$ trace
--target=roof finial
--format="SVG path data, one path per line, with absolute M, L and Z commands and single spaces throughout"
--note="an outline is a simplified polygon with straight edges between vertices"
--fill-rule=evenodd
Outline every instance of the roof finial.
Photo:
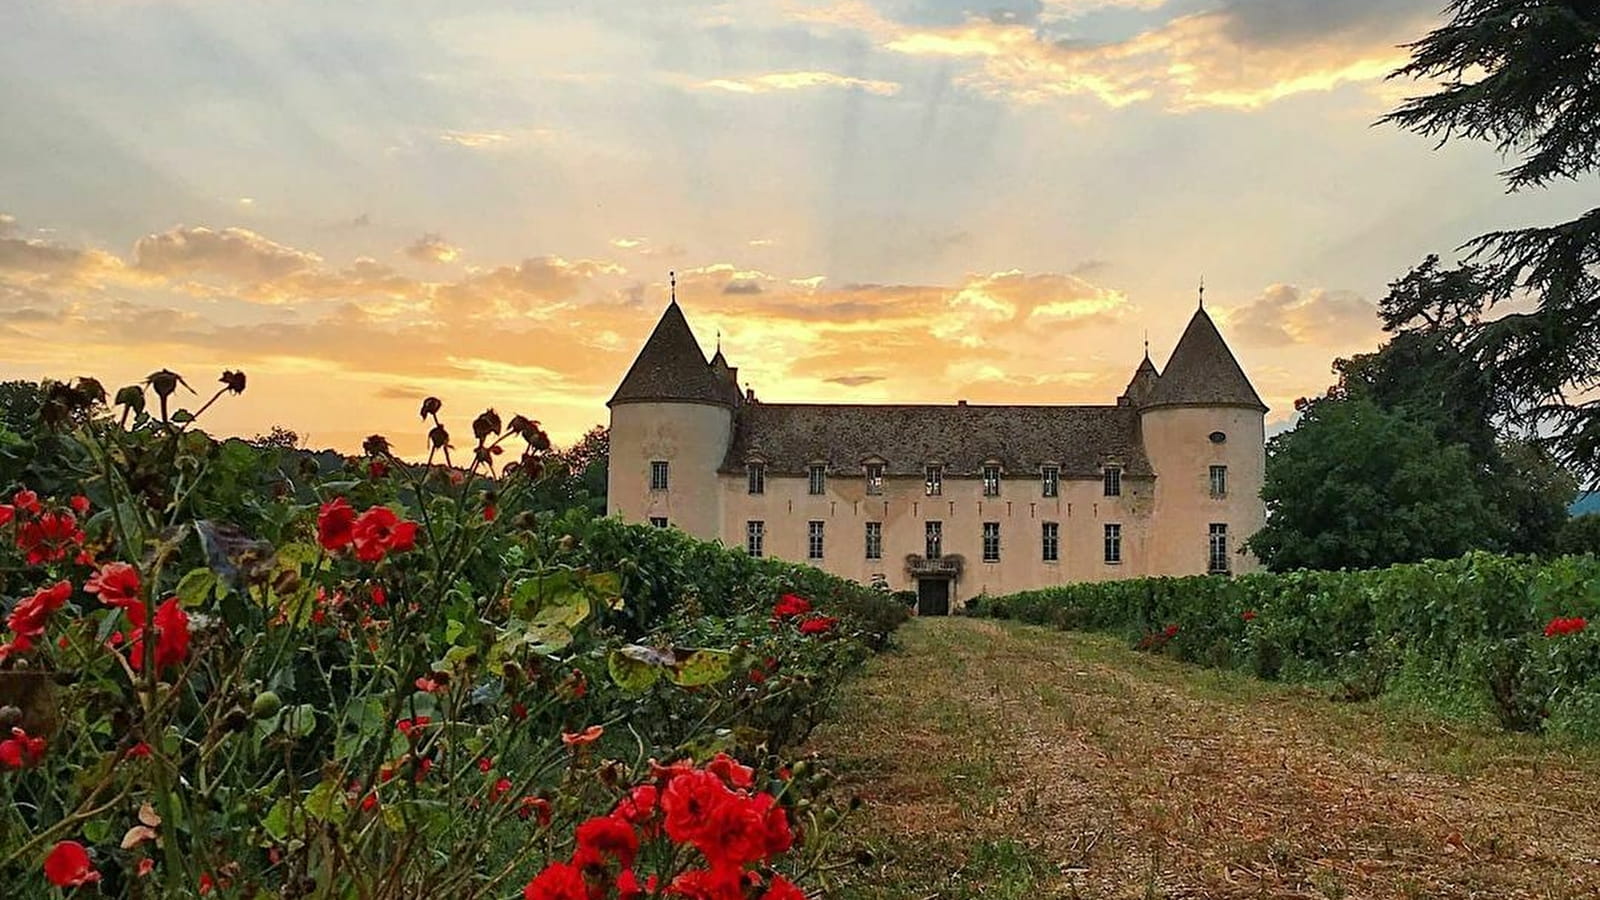
M 1149 352 L 1148 329 L 1144 329 L 1143 345 L 1144 353 L 1144 357 L 1148 362 L 1149 356 Z
M 670 297 L 672 305 L 676 303 L 676 283 L 675 270 L 669 270 L 670 288 Z
M 1199 288 L 1199 309 L 1204 310 L 1204 290 L 1205 290 L 1203 274 L 1202 274 L 1200 279 Z
M 721 342 L 720 327 L 716 331 L 716 351 L 719 355 L 721 352 Z

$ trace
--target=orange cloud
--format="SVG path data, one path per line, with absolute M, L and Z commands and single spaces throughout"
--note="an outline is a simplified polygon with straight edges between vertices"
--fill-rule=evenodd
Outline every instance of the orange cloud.
M 770 73 L 740 78 L 721 78 L 699 82 L 696 87 L 746 94 L 759 94 L 819 87 L 851 88 L 882 96 L 892 96 L 900 91 L 901 85 L 895 82 L 861 78 L 817 71 L 790 71 Z
M 443 239 L 441 235 L 434 233 L 426 233 L 401 250 L 405 256 L 419 262 L 432 263 L 448 263 L 456 261 L 460 254 L 460 250 Z

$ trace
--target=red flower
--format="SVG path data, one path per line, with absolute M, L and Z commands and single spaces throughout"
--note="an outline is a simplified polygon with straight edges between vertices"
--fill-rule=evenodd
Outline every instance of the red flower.
M 414 683 L 417 690 L 427 693 L 433 693 L 443 690 L 446 686 L 444 682 L 436 681 L 431 675 L 421 676 L 416 679 Z
M 103 604 L 118 606 L 128 602 L 137 602 L 139 598 L 140 580 L 139 572 L 134 566 L 121 562 L 112 562 L 103 566 L 87 580 L 83 588 L 87 593 L 96 594 Z
M 0 505 L 0 526 L 11 523 L 15 516 L 15 508 L 11 505 Z
M 478 762 L 478 767 L 480 771 L 486 774 L 493 770 L 493 761 L 488 757 L 481 757 Z
M 780 875 L 774 875 L 766 891 L 760 895 L 759 900 L 806 900 L 805 894 L 791 882 Z
M 388 464 L 380 460 L 376 460 L 369 463 L 368 470 L 369 477 L 374 480 L 378 480 L 384 478 L 388 473 Z
M 497 516 L 497 508 L 493 505 L 486 505 L 483 510 L 483 517 L 486 522 L 494 522 Z
M 379 608 L 387 606 L 387 597 L 385 592 L 381 586 L 373 586 L 371 593 L 371 603 Z
M 100 880 L 100 874 L 92 868 L 87 851 L 80 843 L 73 841 L 57 842 L 44 861 L 43 868 L 46 878 L 53 884 L 59 887 L 74 887 Z
M 659 798 L 659 792 L 656 786 L 648 784 L 636 786 L 626 797 L 621 799 L 612 814 L 634 825 L 640 825 L 654 817 Z
M 702 838 L 715 838 L 717 825 L 712 818 L 721 807 L 736 796 L 719 777 L 712 773 L 695 770 L 674 776 L 659 800 L 665 815 L 665 827 L 669 837 L 676 842 L 698 843 Z
M 1257 613 L 1253 610 L 1245 610 L 1241 615 L 1242 620 L 1247 622 L 1252 621 L 1257 618 Z
M 0 768 L 19 769 L 36 764 L 42 758 L 46 748 L 46 740 L 41 737 L 31 737 L 21 728 L 15 727 L 11 729 L 11 737 L 0 742 Z
M 838 622 L 838 618 L 821 615 L 813 615 L 800 622 L 799 630 L 802 634 L 811 635 L 823 634 L 832 631 Z
M 618 894 L 618 900 L 637 900 L 645 895 L 645 890 L 640 884 L 637 877 L 631 869 L 624 868 L 617 876 L 615 883 Z
M 512 788 L 513 784 L 508 778 L 502 777 L 495 782 L 491 787 L 489 794 L 489 801 L 496 802 Z
M 154 863 L 152 859 L 148 858 L 144 858 L 139 861 L 136 872 L 139 877 L 144 877 L 148 875 L 153 871 Z
M 31 490 L 21 489 L 13 496 L 13 504 L 16 508 L 31 514 L 37 514 L 41 509 L 37 494 Z
M 177 598 L 169 598 L 157 608 L 154 621 L 155 629 L 155 662 L 158 671 L 172 666 L 181 665 L 186 658 L 190 636 L 188 626 L 189 620 Z M 134 671 L 141 671 L 144 660 L 143 640 L 145 635 L 143 606 L 135 603 L 123 606 L 130 621 L 135 627 L 130 636 L 129 661 Z
M 346 499 L 340 497 L 321 505 L 318 517 L 318 539 L 321 546 L 329 552 L 335 552 L 350 544 L 353 539 L 353 526 L 356 520 L 355 513 Z
M 753 784 L 753 770 L 749 767 L 742 765 L 725 753 L 719 752 L 705 767 L 707 771 L 714 773 L 721 777 L 733 788 L 750 788 Z
M 531 880 L 524 890 L 524 900 L 589 900 L 590 893 L 579 868 L 570 864 L 557 862 L 549 865 Z
M 794 594 L 784 594 L 773 608 L 773 616 L 777 618 L 793 618 L 809 613 L 812 609 L 811 602 Z
M 414 776 L 414 782 L 419 783 L 425 780 L 427 776 L 434 764 L 433 760 L 427 756 L 417 760 Z
M 763 670 L 759 668 L 752 668 L 748 674 L 748 680 L 755 684 L 760 684 L 765 682 L 767 676 Z
M 599 739 L 604 731 L 603 726 L 594 725 L 576 733 L 562 733 L 562 742 L 569 746 L 579 746 L 591 743 Z
M 369 509 L 355 520 L 352 531 L 356 557 L 363 562 L 377 562 L 390 552 L 402 552 L 414 548 L 417 523 L 403 521 L 388 507 L 376 506 Z
M 45 512 L 34 520 L 24 524 L 17 535 L 16 545 L 26 553 L 26 562 L 29 566 L 58 561 L 66 558 L 73 547 L 81 545 L 85 537 L 84 533 L 78 526 L 76 518 L 70 513 Z
M 79 515 L 86 515 L 90 507 L 90 500 L 85 496 L 80 494 L 71 496 L 69 503 L 70 507 Z
M 675 877 L 668 888 L 667 895 L 692 900 L 728 900 L 744 897 L 744 876 L 740 870 L 714 867 L 708 870 L 688 870 Z
M 150 756 L 152 752 L 151 748 L 148 743 L 142 741 L 135 744 L 125 751 L 124 758 L 129 759 L 135 759 L 146 758 Z
M 19 638 L 28 639 L 29 643 L 43 634 L 48 617 L 63 606 L 72 593 L 71 583 L 64 580 L 48 588 L 41 589 L 31 596 L 18 601 L 8 616 L 7 625 Z
M 518 814 L 521 819 L 526 820 L 536 812 L 540 825 L 548 825 L 551 819 L 551 807 L 548 801 L 542 798 L 531 796 L 525 796 L 519 801 Z
M 427 716 L 418 716 L 413 719 L 402 719 L 397 721 L 396 728 L 410 740 L 415 741 L 419 739 L 422 730 L 431 723 L 431 718 Z
M 213 877 L 208 871 L 200 875 L 198 886 L 198 893 L 203 896 L 211 892 L 215 886 L 215 881 Z
M 608 858 L 617 861 L 622 868 L 630 867 L 639 848 L 639 838 L 633 828 L 624 820 L 610 816 L 596 816 L 579 825 L 576 831 L 577 847 L 572 858 L 572 864 L 581 868 L 592 866 L 604 866 Z
M 1165 637 L 1169 639 L 1177 634 L 1179 630 L 1179 626 L 1176 624 L 1168 624 L 1162 632 Z
M 520 702 L 512 702 L 510 709 L 510 716 L 515 720 L 520 721 L 526 719 L 528 713 L 526 705 Z
M 1549 637 L 1579 633 L 1586 630 L 1588 623 L 1584 617 L 1556 617 L 1551 620 L 1544 629 L 1544 636 Z

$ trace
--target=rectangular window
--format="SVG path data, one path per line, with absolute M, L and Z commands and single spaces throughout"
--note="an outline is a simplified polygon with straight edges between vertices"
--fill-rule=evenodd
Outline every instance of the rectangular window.
M 808 559 L 822 559 L 824 555 L 824 522 L 815 520 L 808 523 Z
M 996 465 L 985 465 L 982 470 L 983 495 L 989 497 L 1000 496 L 1000 467 Z
M 1229 564 L 1227 527 L 1226 523 L 1212 523 L 1209 527 L 1209 560 L 1208 571 L 1214 574 L 1225 574 L 1230 571 Z
M 809 495 L 824 495 L 826 487 L 826 470 L 824 465 L 811 465 L 809 468 Z
M 1121 496 L 1121 480 L 1122 470 L 1120 466 L 1106 466 L 1103 471 L 1104 489 L 1104 495 L 1108 497 Z
M 764 494 L 765 476 L 765 468 L 763 463 L 749 463 L 747 469 L 748 493 L 752 495 Z
M 1211 465 L 1209 471 L 1210 493 L 1211 498 L 1225 498 L 1227 494 L 1227 465 Z
M 664 528 L 668 527 L 668 519 L 665 517 L 649 517 L 649 521 L 652 526 L 660 528 Z
M 668 489 L 668 483 L 669 465 L 667 461 L 651 461 L 650 466 L 650 490 L 657 491 L 664 491 Z
M 1059 468 L 1054 466 L 1046 466 L 1041 471 L 1041 492 L 1043 497 L 1053 498 L 1059 496 Z
M 1118 564 L 1122 561 L 1121 544 L 1122 536 L 1120 524 L 1105 524 L 1104 529 L 1104 561 L 1108 564 Z
M 1000 522 L 984 522 L 982 526 L 982 550 L 984 562 L 998 562 L 1000 558 Z
M 884 468 L 883 464 L 869 464 L 865 466 L 866 493 L 870 495 L 879 495 L 883 493 Z
M 1042 559 L 1047 562 L 1059 561 L 1059 524 L 1055 522 L 1043 522 L 1042 527 Z
M 942 466 L 934 465 L 925 466 L 925 491 L 927 496 L 940 496 L 942 492 Z
M 942 555 L 942 521 L 927 521 L 925 525 L 925 557 L 929 559 L 939 559 Z
M 874 560 L 882 558 L 882 522 L 866 522 L 865 527 L 865 558 Z
M 752 557 L 761 558 L 764 554 L 764 522 L 759 520 L 747 521 L 747 554 Z

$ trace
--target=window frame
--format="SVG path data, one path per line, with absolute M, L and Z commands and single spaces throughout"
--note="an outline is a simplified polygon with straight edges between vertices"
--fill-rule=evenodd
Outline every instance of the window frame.
M 942 484 L 943 466 L 939 464 L 926 464 L 925 468 L 925 496 L 933 497 L 942 495 Z
M 878 521 L 864 522 L 864 547 L 865 559 L 872 560 L 881 560 L 883 551 L 882 528 L 883 523 Z
M 1105 523 L 1103 527 L 1103 562 L 1108 565 L 1117 565 L 1123 562 L 1122 546 L 1122 528 L 1121 523 Z
M 747 464 L 747 494 L 752 495 L 765 495 L 765 463 L 760 461 L 751 461 Z
M 820 496 L 826 494 L 826 466 L 822 464 L 811 464 L 808 468 L 808 494 L 812 496 Z
M 764 558 L 764 549 L 765 525 L 764 520 L 746 520 L 746 549 L 747 555 L 753 558 Z
M 649 524 L 653 527 L 662 528 L 666 528 L 670 526 L 668 518 L 661 516 L 648 516 Z
M 1055 465 L 1041 466 L 1041 497 L 1055 498 L 1060 496 L 1060 467 Z
M 1000 525 L 998 521 L 982 522 L 981 538 L 982 542 L 982 560 L 986 563 L 1000 563 L 1001 538 Z
M 1041 525 L 1041 561 L 1046 562 L 1060 562 L 1060 531 L 1059 522 L 1053 521 L 1043 521 Z
M 649 474 L 649 491 L 669 491 L 670 477 L 670 461 L 664 460 L 651 460 Z
M 821 520 L 809 520 L 807 536 L 807 558 L 811 560 L 820 560 L 825 558 L 825 522 Z
M 1103 479 L 1103 495 L 1107 497 L 1122 497 L 1121 485 L 1123 470 L 1123 466 L 1114 464 L 1104 466 L 1102 471 Z
M 1228 552 L 1228 528 L 1227 523 L 1210 523 L 1208 537 L 1208 563 L 1207 570 L 1208 574 L 1231 574 L 1231 559 Z
M 983 497 L 1000 497 L 1002 474 L 1000 465 L 996 463 L 986 463 L 980 468 Z
M 942 558 L 942 520 L 926 520 L 925 525 L 925 559 L 937 559 Z
M 867 495 L 882 495 L 884 491 L 885 464 L 880 462 L 864 464 L 864 476 Z
M 1209 466 L 1209 478 L 1210 498 L 1215 499 L 1224 499 L 1228 496 L 1227 481 L 1228 466 L 1224 464 L 1214 464 Z

